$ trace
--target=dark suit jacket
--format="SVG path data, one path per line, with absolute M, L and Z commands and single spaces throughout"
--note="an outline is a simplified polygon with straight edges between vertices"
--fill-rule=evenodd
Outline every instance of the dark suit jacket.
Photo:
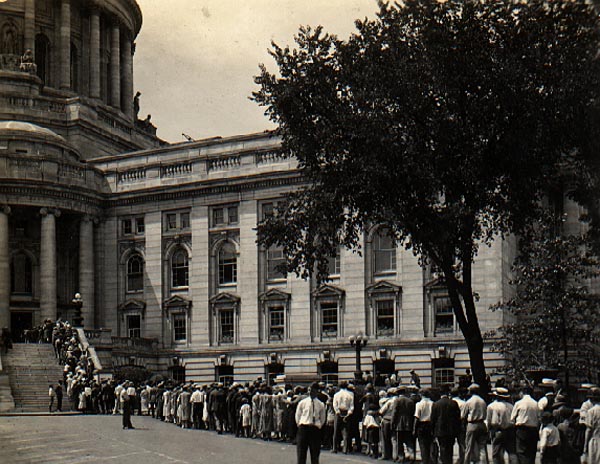
M 415 403 L 410 399 L 401 395 L 395 399 L 395 403 L 393 408 L 392 423 L 395 430 L 400 431 L 411 431 L 412 433 L 415 410 Z
M 457 437 L 461 429 L 460 409 L 457 403 L 448 397 L 443 397 L 432 405 L 432 410 L 431 419 L 433 431 L 435 437 Z

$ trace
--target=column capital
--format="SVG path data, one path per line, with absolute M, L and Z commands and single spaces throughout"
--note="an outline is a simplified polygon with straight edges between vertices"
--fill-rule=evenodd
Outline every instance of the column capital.
M 8 205 L 0 205 L 0 212 L 1 212 L 7 215 L 11 214 L 12 210 L 10 206 Z
M 60 217 L 61 213 L 60 209 L 44 207 L 40 209 L 40 215 L 44 217 L 50 215 L 52 215 L 56 217 L 56 218 Z

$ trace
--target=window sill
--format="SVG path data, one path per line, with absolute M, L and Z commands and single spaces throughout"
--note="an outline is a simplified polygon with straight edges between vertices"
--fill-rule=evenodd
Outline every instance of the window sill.
M 140 289 L 138 290 L 127 290 L 126 293 L 127 295 L 142 294 L 144 293 L 144 289 Z
M 384 271 L 374 272 L 374 277 L 379 278 L 383 278 L 397 275 L 397 270 L 386 270 L 388 271 Z
M 266 280 L 266 284 L 269 285 L 287 284 L 287 277 L 279 277 L 281 278 L 268 279 Z
M 189 286 L 186 286 L 182 287 L 171 287 L 170 291 L 171 293 L 182 292 L 188 292 L 189 288 Z

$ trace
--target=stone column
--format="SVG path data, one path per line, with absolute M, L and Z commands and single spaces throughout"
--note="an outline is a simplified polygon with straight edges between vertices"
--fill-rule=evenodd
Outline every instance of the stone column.
M 25 21 L 24 28 L 24 51 L 30 49 L 35 55 L 35 0 L 25 0 L 25 12 L 24 17 Z
M 57 316 L 57 264 L 56 241 L 56 218 L 60 216 L 60 211 L 55 209 L 43 208 L 40 210 L 41 220 L 41 239 L 40 262 L 40 307 L 42 320 L 49 319 L 55 320 Z
M 0 207 L 0 329 L 4 327 L 9 327 L 10 321 L 10 261 L 9 238 L 9 229 L 8 216 L 10 213 L 10 206 Z
M 92 7 L 90 18 L 90 97 L 95 98 L 100 98 L 101 94 L 101 86 L 100 82 L 101 70 L 100 58 L 101 54 L 100 48 L 101 44 L 100 37 L 100 13 L 98 7 Z
M 60 89 L 71 89 L 71 42 L 71 15 L 70 0 L 61 0 L 60 21 L 60 49 L 59 53 L 60 59 L 59 74 Z
M 94 306 L 95 299 L 94 254 L 94 224 L 93 219 L 89 216 L 84 216 L 80 223 L 79 256 L 79 287 L 78 291 L 81 295 L 83 300 L 82 313 L 84 327 L 89 328 L 94 328 L 95 309 Z
M 120 108 L 121 99 L 120 72 L 120 24 L 116 19 L 112 26 L 111 35 L 111 47 L 110 76 L 111 88 L 110 105 L 116 108 Z
M 132 34 L 128 31 L 125 35 L 123 42 L 123 68 L 121 72 L 122 78 L 122 109 L 129 119 L 132 119 L 133 115 L 133 50 L 131 38 Z

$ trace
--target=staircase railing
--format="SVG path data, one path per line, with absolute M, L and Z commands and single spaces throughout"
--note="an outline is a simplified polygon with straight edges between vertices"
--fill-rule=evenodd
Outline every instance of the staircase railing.
M 82 350 L 87 356 L 91 360 L 94 367 L 94 372 L 98 372 L 103 369 L 102 365 L 94 347 L 90 345 L 86 336 L 85 332 L 83 328 L 76 328 L 77 332 L 80 344 L 81 344 Z

